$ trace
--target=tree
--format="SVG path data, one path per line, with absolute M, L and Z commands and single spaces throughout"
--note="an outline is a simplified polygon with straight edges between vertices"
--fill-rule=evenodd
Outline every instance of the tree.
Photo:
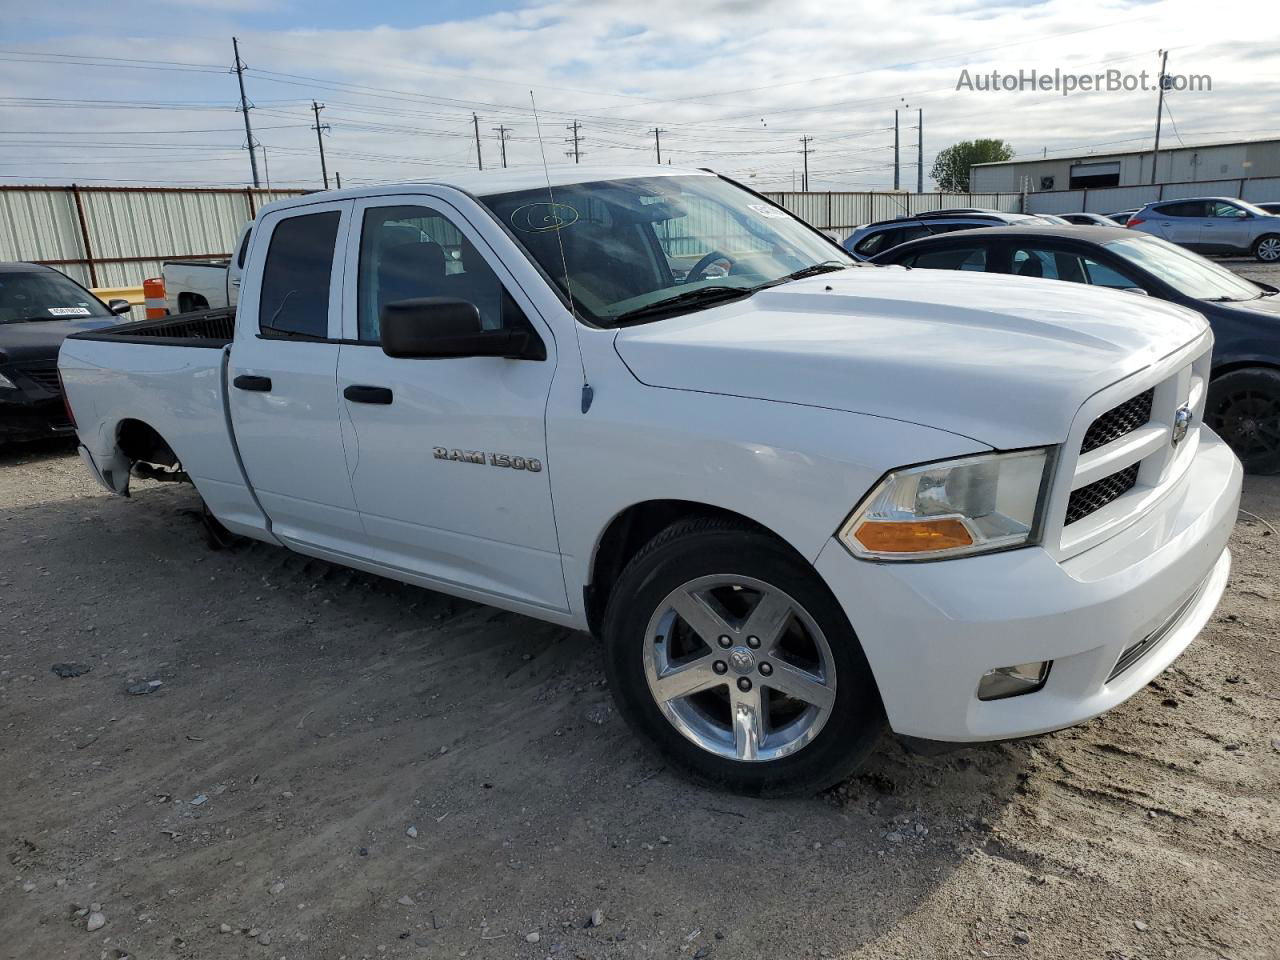
M 1014 154 L 1013 147 L 1003 140 L 987 138 L 957 143 L 939 152 L 936 157 L 931 173 L 932 178 L 937 182 L 939 190 L 946 192 L 968 192 L 970 188 L 970 167 L 975 164 L 1010 160 Z

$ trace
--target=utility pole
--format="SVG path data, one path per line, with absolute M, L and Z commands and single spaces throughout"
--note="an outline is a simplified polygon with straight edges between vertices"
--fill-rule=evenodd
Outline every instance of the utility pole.
M 1160 140 L 1166 70 L 1168 54 L 1168 50 L 1161 50 L 1161 65 L 1158 86 L 1159 87 L 1157 112 L 1150 181 L 1151 185 L 1156 182 L 1156 170 Z
M 814 138 L 806 135 L 799 139 L 802 144 L 803 166 L 803 171 L 801 183 L 801 190 L 808 193 L 809 187 L 808 160 L 809 153 L 813 152 L 808 145 Z
M 572 143 L 573 147 L 572 151 L 566 151 L 566 156 L 572 156 L 576 165 L 580 160 L 580 151 L 579 146 L 581 138 L 580 133 L 581 126 L 578 121 L 574 120 L 570 125 L 566 125 L 566 129 L 571 130 L 571 137 L 565 140 L 566 143 Z
M 340 172 L 335 171 L 336 184 L 336 188 L 340 190 L 342 187 Z
M 894 162 L 893 189 L 896 191 L 900 189 L 900 162 L 899 139 L 899 109 L 894 109 Z
M 238 39 L 233 36 L 233 48 L 235 55 L 235 64 L 233 70 L 237 74 L 240 92 L 241 110 L 243 116 L 246 135 L 246 140 L 250 156 L 253 184 L 255 188 L 260 186 L 254 142 L 249 115 L 250 107 L 246 95 L 243 77 L 244 65 L 240 57 L 238 49 Z
M 504 169 L 507 167 L 507 160 L 506 156 L 505 145 L 511 130 L 504 125 L 500 125 L 492 129 L 497 133 L 500 144 L 501 158 L 501 164 Z
M 322 170 L 322 177 L 325 191 L 329 188 L 329 182 L 323 144 L 322 133 L 331 129 L 328 124 L 321 124 L 319 117 L 320 111 L 324 109 L 324 105 L 319 104 L 313 100 L 312 106 L 315 117 L 315 124 L 313 128 L 316 132 L 321 166 Z
M 483 165 L 481 153 L 481 144 L 478 126 L 478 116 L 473 112 L 473 121 L 478 168 L 479 170 L 483 171 Z
M 918 164 L 917 193 L 923 194 L 923 128 L 922 109 L 918 109 Z
M 660 166 L 662 162 L 661 157 L 660 134 L 667 131 L 656 127 L 649 131 L 653 133 L 655 140 L 655 147 L 657 162 Z

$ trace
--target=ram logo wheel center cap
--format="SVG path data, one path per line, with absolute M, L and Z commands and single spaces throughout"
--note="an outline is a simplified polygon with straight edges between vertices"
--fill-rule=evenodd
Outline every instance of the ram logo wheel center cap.
M 1192 411 L 1188 405 L 1183 405 L 1176 410 L 1172 427 L 1171 442 L 1174 447 L 1178 446 L 1186 436 L 1188 432 L 1193 419 Z
M 729 656 L 730 663 L 736 673 L 744 675 L 752 672 L 755 666 L 755 656 L 748 648 L 740 646 L 730 651 Z

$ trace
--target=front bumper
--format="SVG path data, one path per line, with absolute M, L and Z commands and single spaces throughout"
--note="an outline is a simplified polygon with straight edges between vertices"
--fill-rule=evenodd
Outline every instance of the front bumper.
M 67 416 L 61 399 L 30 401 L 25 397 L 0 397 L 0 441 L 27 441 L 58 437 L 70 437 L 74 435 L 74 430 Z M 4 393 L 13 394 L 18 392 L 5 389 Z
M 1212 614 L 1226 585 L 1231 563 L 1227 543 L 1237 515 L 1242 476 L 1239 462 L 1223 442 L 1205 428 L 1194 463 L 1146 515 L 1115 536 L 1060 564 L 1039 546 L 984 556 L 927 563 L 873 563 L 856 559 L 834 538 L 821 552 L 815 565 L 847 613 L 873 670 L 891 726 L 899 734 L 944 741 L 981 741 L 1033 735 L 1080 723 L 1123 702 L 1164 670 L 1190 643 Z M 979 678 L 995 667 L 1040 660 L 1054 660 L 1046 685 L 1037 692 L 998 701 L 977 700 Z M 1109 679 L 1125 651 L 1154 634 L 1156 639 L 1129 668 Z

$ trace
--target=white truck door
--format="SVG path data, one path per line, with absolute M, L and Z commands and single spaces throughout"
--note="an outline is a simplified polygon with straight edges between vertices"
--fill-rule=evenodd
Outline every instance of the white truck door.
M 277 537 L 291 544 L 342 553 L 355 552 L 363 534 L 347 471 L 334 389 L 341 327 L 342 257 L 352 202 L 344 201 L 294 207 L 269 214 L 260 221 L 261 241 L 251 247 L 228 372 L 228 391 L 234 435 L 247 475 Z
M 554 342 L 532 305 L 477 230 L 448 202 L 419 195 L 357 200 L 348 245 L 345 338 L 338 363 L 337 394 L 344 413 L 352 486 L 371 547 L 369 559 L 414 573 L 423 580 L 543 608 L 566 610 L 567 601 L 553 516 L 545 440 L 545 410 L 555 366 Z M 379 345 L 379 312 L 385 303 L 421 297 L 452 297 L 476 303 L 486 328 L 528 324 L 546 348 L 546 360 L 481 357 L 411 359 L 387 357 Z

